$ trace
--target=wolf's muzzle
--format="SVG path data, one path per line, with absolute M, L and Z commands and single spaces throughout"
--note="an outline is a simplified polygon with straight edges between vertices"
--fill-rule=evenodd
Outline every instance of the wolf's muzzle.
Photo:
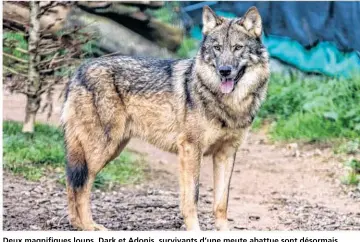
M 231 74 L 232 70 L 232 67 L 230 66 L 222 66 L 220 67 L 219 68 L 219 72 L 222 77 L 227 77 Z

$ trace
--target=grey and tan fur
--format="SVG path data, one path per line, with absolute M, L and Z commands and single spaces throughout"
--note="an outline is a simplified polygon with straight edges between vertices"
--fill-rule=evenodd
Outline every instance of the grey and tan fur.
M 179 157 L 181 208 L 187 230 L 196 230 L 200 228 L 197 213 L 197 205 L 199 190 L 199 169 L 204 155 L 212 155 L 214 164 L 214 195 L 213 208 L 216 228 L 220 230 L 228 230 L 227 215 L 229 188 L 236 152 L 244 139 L 266 93 L 269 74 L 268 55 L 260 39 L 262 25 L 260 16 L 256 8 L 250 8 L 242 18 L 228 19 L 216 16 L 210 8 L 205 7 L 203 13 L 203 30 L 204 38 L 196 58 L 183 60 L 159 60 L 148 58 L 136 58 L 122 56 L 96 59 L 81 66 L 69 84 L 61 118 L 64 129 L 67 154 L 67 189 L 70 220 L 72 225 L 80 229 L 89 230 L 101 230 L 106 228 L 93 222 L 90 207 L 90 191 L 96 175 L 106 164 L 119 155 L 132 137 L 138 137 L 164 150 L 177 153 Z

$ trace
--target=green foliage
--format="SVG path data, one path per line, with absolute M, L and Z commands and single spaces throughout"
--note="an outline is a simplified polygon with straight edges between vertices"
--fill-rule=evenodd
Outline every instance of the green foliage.
M 343 137 L 352 139 L 360 136 L 360 77 L 347 80 L 341 80 L 335 79 L 327 80 L 299 79 L 295 77 L 285 77 L 278 75 L 272 75 L 269 86 L 268 96 L 259 113 L 259 117 L 261 121 L 265 119 L 272 121 L 270 133 L 274 139 L 282 139 L 289 140 L 294 139 L 309 140 L 324 140 Z
M 145 167 L 144 166 L 144 160 L 142 163 L 135 154 L 133 154 L 128 151 L 123 151 L 119 157 L 113 161 L 108 165 L 98 174 L 97 178 L 94 183 L 95 187 L 103 187 L 108 185 L 112 185 L 113 183 L 124 184 L 134 184 L 138 183 L 143 180 L 144 175 L 143 171 Z
M 19 32 L 9 31 L 3 33 L 3 49 L 4 53 L 8 54 L 23 61 L 28 61 L 30 56 L 26 53 L 24 53 L 24 51 L 26 52 L 28 48 L 28 43 L 23 33 Z M 27 64 L 25 63 L 20 62 L 17 60 L 13 58 L 11 58 L 5 55 L 3 55 L 3 64 L 4 66 L 9 67 L 18 72 L 23 73 L 27 71 Z M 9 73 L 7 68 L 4 68 L 3 76 Z
M 179 17 L 179 15 L 175 13 L 174 9 L 179 8 L 179 3 L 177 2 L 165 2 L 165 6 L 155 10 L 147 10 L 147 12 L 158 20 L 162 22 L 170 24 L 174 24 L 177 20 Z
M 155 10 L 153 11 L 153 15 L 160 21 L 166 23 L 171 23 L 173 19 L 173 14 L 170 9 L 166 8 L 161 8 L 157 10 Z
M 97 44 L 97 40 L 93 39 L 89 41 L 82 46 L 82 50 L 85 55 L 84 58 L 92 58 L 101 53 L 99 48 Z
M 252 124 L 252 130 L 257 131 L 262 127 L 262 122 L 263 120 L 261 118 L 257 117 L 256 116 Z
M 96 56 L 100 56 L 102 53 L 98 45 L 98 41 L 100 40 L 100 36 L 97 32 L 93 32 L 91 33 L 87 32 L 87 29 L 81 29 L 78 34 L 74 36 L 77 40 L 84 44 L 81 46 L 82 54 L 81 58 L 84 59 L 88 58 L 92 58 Z
M 188 37 L 184 37 L 184 38 L 178 50 L 177 51 L 177 56 L 179 56 L 181 58 L 187 58 L 195 56 L 198 47 L 198 43 L 195 39 Z
M 349 169 L 349 170 L 348 174 L 344 177 L 343 177 L 342 181 L 344 184 L 351 185 L 358 185 L 360 182 L 360 161 L 355 159 L 349 159 L 345 164 Z
M 3 40 L 4 52 L 11 54 L 19 58 L 26 60 L 28 60 L 28 55 L 21 52 L 22 51 L 16 50 L 16 48 L 20 48 L 24 50 L 28 50 L 28 43 L 23 33 L 19 32 L 9 31 L 3 33 Z
M 335 153 L 355 154 L 360 153 L 360 140 L 359 138 L 357 139 L 351 140 L 344 143 L 342 143 L 335 149 Z
M 359 161 L 355 159 L 352 159 L 348 161 L 347 166 L 349 166 L 354 172 L 359 173 L 360 173 L 360 161 Z
M 31 162 L 35 165 L 60 165 L 64 163 L 63 139 L 62 133 L 54 127 L 36 124 L 35 129 L 35 135 L 25 134 L 21 132 L 21 123 L 5 121 L 3 124 L 3 138 L 4 160 L 4 165 L 14 169 L 23 166 L 23 163 Z
M 65 184 L 65 158 L 62 132 L 57 128 L 49 125 L 39 124 L 35 124 L 35 131 L 33 135 L 21 133 L 22 124 L 11 121 L 3 121 L 3 154 L 4 168 L 21 175 L 30 180 L 38 180 L 50 171 L 55 171 L 58 178 L 61 183 Z M 104 187 L 114 183 L 125 184 L 131 184 L 139 182 L 143 177 L 143 168 L 137 156 L 129 152 L 125 151 L 120 156 L 109 164 L 97 177 L 95 183 L 95 187 Z

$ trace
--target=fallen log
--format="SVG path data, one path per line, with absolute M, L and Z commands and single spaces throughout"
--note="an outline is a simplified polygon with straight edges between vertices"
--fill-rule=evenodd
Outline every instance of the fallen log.
M 155 42 L 160 46 L 165 47 L 171 51 L 176 51 L 180 45 L 183 39 L 184 33 L 182 29 L 160 21 L 152 17 L 136 5 L 132 4 L 133 5 L 124 4 L 124 2 L 114 2 L 109 5 L 98 7 L 89 2 L 82 2 L 77 4 L 81 9 L 93 14 L 103 16 L 112 20 L 122 25 L 143 36 L 149 40 Z
M 54 33 L 62 29 L 65 23 L 68 14 L 71 9 L 70 6 L 63 5 L 59 5 L 54 7 L 40 18 L 40 29 L 46 29 L 45 33 L 46 32 L 50 33 Z M 19 4 L 15 2 L 9 2 L 5 1 L 7 2 L 3 2 L 3 17 L 4 21 L 9 22 L 13 22 L 18 25 L 29 26 L 30 12 L 28 7 L 23 4 Z
M 143 37 L 137 33 L 127 28 L 108 18 L 98 15 L 89 13 L 79 8 L 74 8 L 69 14 L 68 23 L 70 27 L 77 26 L 84 26 L 86 25 L 89 32 L 94 32 L 99 33 L 99 38 L 98 47 L 108 53 L 112 53 L 114 52 L 125 55 L 167 57 L 172 57 L 174 54 L 170 52 L 165 48 L 160 47 L 155 43 Z

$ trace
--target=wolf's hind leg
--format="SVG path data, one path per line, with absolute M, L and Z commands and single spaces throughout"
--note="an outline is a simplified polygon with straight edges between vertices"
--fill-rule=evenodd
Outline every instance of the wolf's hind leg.
M 95 179 L 95 175 L 93 174 L 89 174 L 89 176 L 85 185 L 77 190 L 76 193 L 76 198 L 78 214 L 81 221 L 81 229 L 84 230 L 90 231 L 97 230 L 108 230 L 103 226 L 95 223 L 92 217 L 90 203 L 90 195 L 92 186 Z
M 81 221 L 83 231 L 84 230 L 107 230 L 105 227 L 94 222 L 91 212 L 90 200 L 91 190 L 97 174 L 101 171 L 102 168 L 106 166 L 107 163 L 118 156 L 128 143 L 129 139 L 126 139 L 119 144 L 116 148 L 111 149 L 111 146 L 107 147 L 102 154 L 97 155 L 95 154 L 90 154 L 87 162 L 88 166 L 88 178 L 86 182 L 83 187 L 79 188 L 76 194 L 76 198 L 79 216 Z
M 213 210 L 215 217 L 215 226 L 217 230 L 229 230 L 227 218 L 228 203 L 230 183 L 234 165 L 237 148 L 228 143 L 224 143 L 217 151 L 213 156 L 213 162 L 214 184 L 214 195 Z
M 82 229 L 82 225 L 78 211 L 77 202 L 77 188 L 83 186 L 87 178 L 88 174 L 87 165 L 85 159 L 85 155 L 81 145 L 77 138 L 75 136 L 69 135 L 65 131 L 65 144 L 67 156 L 67 172 L 66 170 L 67 177 L 66 182 L 67 190 L 68 208 L 69 218 L 71 225 L 78 229 Z
M 82 227 L 82 225 L 79 214 L 78 215 L 76 204 L 76 197 L 74 188 L 70 185 L 68 181 L 66 181 L 67 192 L 68 206 L 68 212 L 70 224 L 75 228 L 77 229 L 81 229 Z
M 130 139 L 124 137 L 124 125 L 120 126 L 114 126 L 111 140 L 107 137 L 102 137 L 102 131 L 95 125 L 90 128 L 80 125 L 72 121 L 65 123 L 65 139 L 67 154 L 67 185 L 69 214 L 70 222 L 74 227 L 85 230 L 105 230 L 105 227 L 96 224 L 92 218 L 90 206 L 90 195 L 92 186 L 96 176 L 106 164 L 117 156 L 125 147 Z M 92 131 L 92 136 L 87 135 L 85 128 Z M 125 122 L 124 120 L 121 124 Z

